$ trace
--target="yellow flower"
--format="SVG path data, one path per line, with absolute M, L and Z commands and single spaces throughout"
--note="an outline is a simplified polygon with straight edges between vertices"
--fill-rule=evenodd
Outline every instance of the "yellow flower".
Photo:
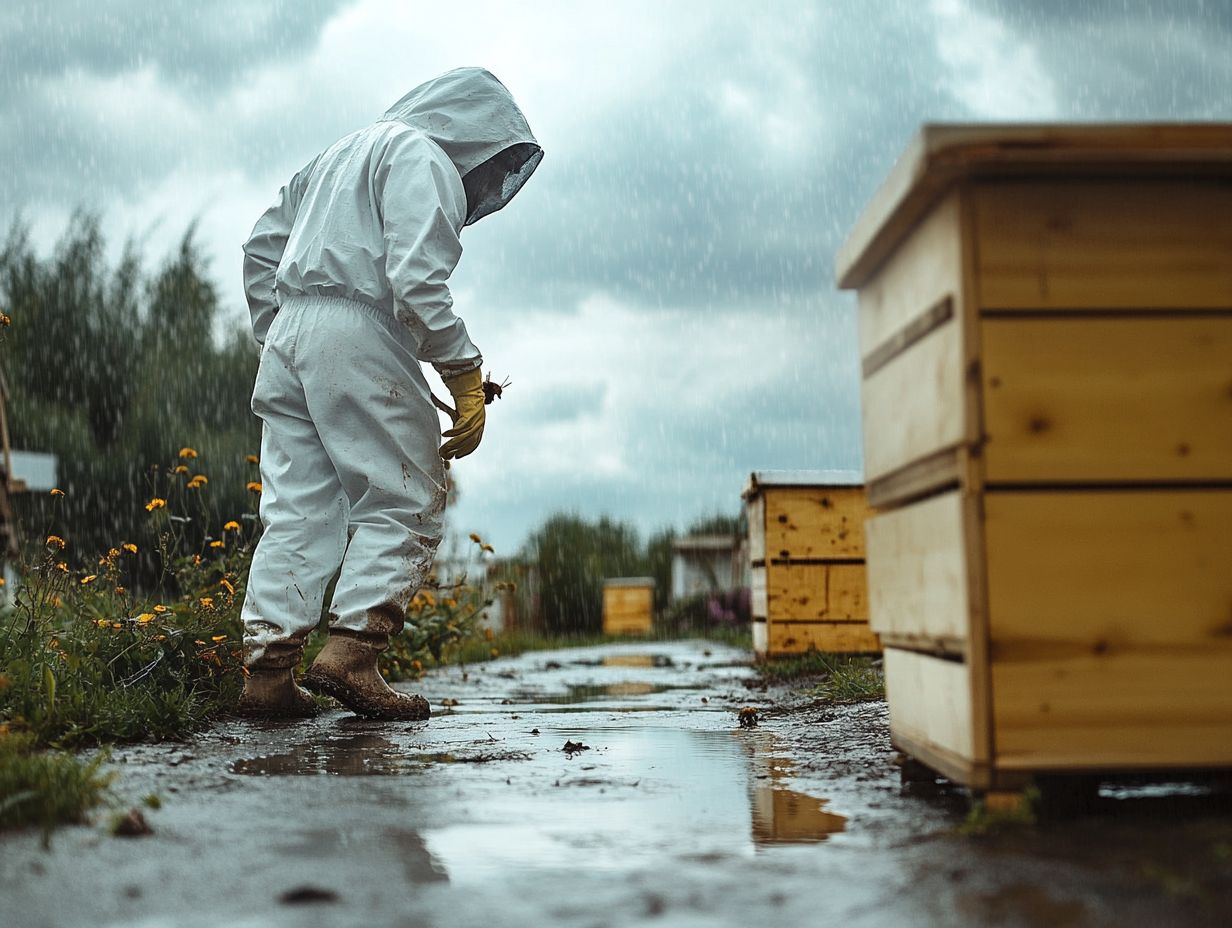
M 216 540 L 209 542 L 209 547 L 216 549 L 224 547 L 224 542 L 221 540 Z
M 138 553 L 138 547 L 133 543 L 123 543 L 121 546 L 122 550 L 134 555 Z
M 164 613 L 168 611 L 168 607 L 162 604 L 156 604 L 153 608 L 153 612 L 160 614 Z
M 68 565 L 64 562 L 60 562 L 56 564 L 56 569 L 57 569 L 64 573 L 68 573 Z
M 186 485 L 188 489 L 197 489 L 207 484 L 209 480 L 203 475 L 195 475 Z
M 421 591 L 420 595 L 424 598 L 425 603 L 430 606 L 435 606 L 435 597 L 430 591 Z
M 7 581 L 2 577 L 0 577 L 0 588 L 2 588 L 6 585 Z
M 220 581 L 220 586 L 228 592 L 233 597 L 235 593 L 235 590 L 232 584 L 225 578 Z
M 482 543 L 481 537 L 476 533 L 472 532 L 469 536 L 471 541 L 478 544 Z
M 489 553 L 494 553 L 494 549 L 492 545 L 487 543 L 484 543 L 480 546 L 482 551 Z
M 64 491 L 58 488 L 54 488 L 49 491 L 49 495 L 53 497 L 61 497 L 65 496 Z
M 80 585 L 86 585 L 92 582 L 97 579 L 97 575 L 88 575 L 80 580 Z
M 110 627 L 117 630 L 123 627 L 122 623 L 118 622 L 112 622 Z
M 149 623 L 155 619 L 155 614 L 150 612 L 140 614 L 137 618 L 137 621 L 142 624 Z
M 230 520 L 223 525 L 224 531 L 236 531 L 240 530 L 241 526 L 238 522 L 234 520 Z
M 254 493 L 260 494 L 262 491 L 262 485 L 260 482 L 252 481 L 247 484 L 246 489 Z
M 55 595 L 52 599 L 52 604 L 54 608 L 58 609 L 63 606 L 63 601 L 60 595 Z
M 63 550 L 66 546 L 66 541 L 61 537 L 55 534 L 47 536 L 46 543 L 47 547 Z
M 100 619 L 95 622 L 97 627 L 104 628 L 109 627 L 111 623 L 105 619 Z
M 119 556 L 120 552 L 118 548 L 113 547 L 108 550 L 107 555 L 107 559 L 113 559 Z
M 202 640 L 196 640 L 193 642 L 197 645 L 201 646 L 205 646 L 206 642 Z
M 206 608 L 212 608 L 214 603 L 213 597 L 208 596 L 204 596 L 199 599 L 200 605 Z
M 190 447 L 184 446 L 186 447 L 181 448 L 178 455 L 182 459 L 195 459 L 198 455 L 197 451 Z
M 165 499 L 155 497 L 148 502 L 145 507 L 149 512 L 166 507 L 166 503 Z
M 255 465 L 259 464 L 259 459 L 257 455 L 251 454 L 247 454 L 246 459 L 247 463 Z
M 499 657 L 500 651 L 494 647 L 490 649 L 490 654 L 491 658 L 495 659 L 495 658 Z
M 155 636 L 154 640 L 159 641 L 165 641 L 168 637 L 164 634 L 160 634 Z
M 202 559 L 200 555 L 194 553 L 192 560 L 193 566 L 198 566 L 202 563 Z
M 212 636 L 211 641 L 216 642 L 214 643 L 225 641 L 227 637 L 226 635 L 219 635 L 215 636 Z
M 177 465 L 174 469 L 174 473 L 182 475 L 182 474 L 186 474 L 189 472 L 189 468 L 185 465 Z
M 115 593 L 122 595 L 126 593 L 126 588 L 122 586 L 115 586 Z
M 0 326 L 7 327 L 11 325 L 12 321 L 10 316 L 0 311 Z

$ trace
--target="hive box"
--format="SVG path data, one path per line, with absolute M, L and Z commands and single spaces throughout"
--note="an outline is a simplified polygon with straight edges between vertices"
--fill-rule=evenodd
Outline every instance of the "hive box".
M 603 633 L 611 635 L 634 634 L 648 634 L 652 631 L 654 582 L 650 577 L 608 579 L 604 582 L 603 601 Z
M 837 256 L 839 285 L 858 289 L 866 475 L 870 500 L 880 513 L 867 524 L 871 620 L 883 640 L 893 742 L 950 778 L 981 788 L 1015 787 L 1038 772 L 1107 772 L 1232 766 L 1232 125 L 1062 127 L 926 127 L 903 156 Z
M 880 650 L 876 636 L 869 631 L 865 569 L 864 520 L 869 514 L 860 475 L 852 471 L 761 471 L 752 474 L 744 491 L 749 537 L 754 645 L 757 654 L 775 656 L 814 650 L 843 653 L 874 652 Z

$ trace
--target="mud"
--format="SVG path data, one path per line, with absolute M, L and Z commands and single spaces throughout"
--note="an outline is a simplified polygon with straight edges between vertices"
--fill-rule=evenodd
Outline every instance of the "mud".
M 4 925 L 266 926 L 323 925 L 567 926 L 808 924 L 881 925 L 1224 925 L 1232 923 L 1232 806 L 1208 784 L 1107 784 L 1086 808 L 988 837 L 960 834 L 967 797 L 942 785 L 902 787 L 890 748 L 884 703 L 819 706 L 788 688 L 749 690 L 747 655 L 722 646 L 688 642 L 607 647 L 531 655 L 438 674 L 422 682 L 436 714 L 429 724 L 369 722 L 335 711 L 308 722 L 227 722 L 186 745 L 134 746 L 113 753 L 123 810 L 156 793 L 162 808 L 144 812 L 153 834 L 132 842 L 111 838 L 101 826 L 63 828 L 44 852 L 36 832 L 0 836 L 0 910 Z M 745 705 L 759 709 L 760 724 L 741 730 L 736 714 Z

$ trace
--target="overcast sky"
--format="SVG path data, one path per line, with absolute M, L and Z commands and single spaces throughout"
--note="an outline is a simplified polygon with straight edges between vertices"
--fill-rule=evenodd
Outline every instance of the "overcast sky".
M 485 2 L 116 0 L 6 1 L 0 17 L 0 222 L 22 214 L 48 248 L 77 206 L 97 209 L 115 246 L 133 235 L 153 264 L 194 219 L 233 324 L 247 322 L 240 275 L 241 246 L 255 220 L 290 175 L 338 137 L 372 121 L 411 87 L 453 66 L 485 65 L 513 91 L 547 153 L 541 167 L 510 207 L 464 232 L 465 253 L 454 278 L 455 303 L 494 374 L 515 384 L 494 408 L 481 450 L 455 466 L 463 496 L 452 518 L 457 529 L 482 531 L 507 552 L 553 510 L 630 519 L 644 532 L 718 511 L 736 512 L 742 481 L 756 468 L 858 468 L 861 463 L 853 296 L 833 289 L 832 254 L 921 121 L 1232 119 L 1232 0 L 947 0 L 795 2 Z

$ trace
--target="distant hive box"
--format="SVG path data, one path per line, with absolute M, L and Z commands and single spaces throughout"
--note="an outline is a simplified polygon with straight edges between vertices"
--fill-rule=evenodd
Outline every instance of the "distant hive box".
M 749 535 L 754 648 L 758 654 L 773 656 L 801 653 L 812 650 L 840 653 L 876 652 L 881 648 L 868 623 L 863 522 L 869 514 L 860 475 L 856 472 L 803 470 L 799 471 L 763 471 L 752 474 L 744 491 Z
M 879 514 L 866 525 L 872 627 L 883 640 L 893 743 L 954 780 L 979 788 L 1015 787 L 1035 774 L 1232 767 L 1232 125 L 1062 127 L 925 127 L 856 226 L 836 261 L 840 286 L 858 289 L 865 465 L 869 497 Z
M 648 634 L 652 631 L 653 615 L 654 579 L 649 577 L 607 579 L 604 583 L 603 612 L 603 630 L 605 634 L 615 635 L 636 634 Z

